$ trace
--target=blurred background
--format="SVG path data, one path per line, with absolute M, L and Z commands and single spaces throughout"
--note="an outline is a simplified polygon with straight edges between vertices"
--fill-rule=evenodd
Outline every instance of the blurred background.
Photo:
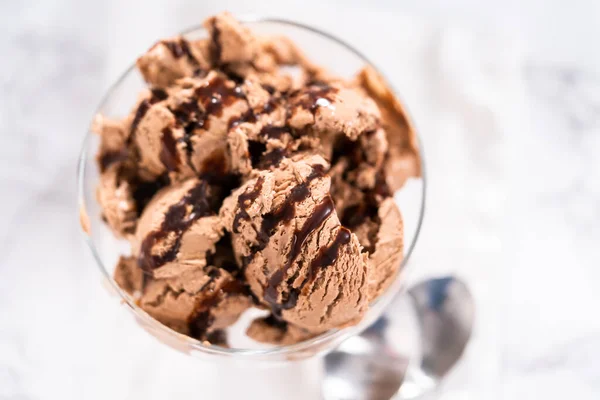
M 425 225 L 412 262 L 417 264 L 412 282 L 448 272 L 466 281 L 476 298 L 477 316 L 473 338 L 461 362 L 435 396 L 444 399 L 599 399 L 600 390 L 600 298 L 600 157 L 600 53 L 596 49 L 600 31 L 600 2 L 595 0 L 549 1 L 403 0 L 297 1 L 105 1 L 51 0 L 0 2 L 0 89 L 0 192 L 2 196 L 0 254 L 0 399 L 109 399 L 200 398 L 314 399 L 318 363 L 308 362 L 294 370 L 230 367 L 226 376 L 216 365 L 198 362 L 166 348 L 138 328 L 126 312 L 101 287 L 100 274 L 83 244 L 77 222 L 75 168 L 79 149 L 96 106 L 112 81 L 158 38 L 174 34 L 219 11 L 294 19 L 321 28 L 353 44 L 385 72 L 411 111 L 424 144 L 429 183 Z

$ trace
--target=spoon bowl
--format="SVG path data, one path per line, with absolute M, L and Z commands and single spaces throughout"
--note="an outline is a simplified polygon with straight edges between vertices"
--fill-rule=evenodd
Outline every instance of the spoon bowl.
M 380 400 L 395 399 L 415 399 L 435 389 L 452 368 L 459 361 L 470 338 L 474 317 L 474 301 L 466 285 L 455 277 L 443 277 L 425 281 L 411 288 L 406 294 L 395 299 L 386 314 L 360 335 L 351 338 L 325 357 L 325 375 L 323 387 L 323 396 L 326 400 L 359 399 Z

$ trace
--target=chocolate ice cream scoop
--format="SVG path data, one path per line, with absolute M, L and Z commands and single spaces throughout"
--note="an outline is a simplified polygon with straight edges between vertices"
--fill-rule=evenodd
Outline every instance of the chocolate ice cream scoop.
M 145 272 L 161 278 L 176 276 L 189 265 L 205 267 L 207 254 L 215 251 L 215 245 L 223 234 L 222 226 L 216 213 L 219 205 L 216 190 L 203 180 L 193 178 L 178 184 L 172 185 L 158 192 L 144 210 L 138 222 L 135 238 L 132 242 L 133 252 L 138 258 L 138 266 Z
M 348 323 L 360 317 L 367 307 L 367 278 L 368 270 L 367 255 L 361 253 L 361 247 L 355 235 L 341 225 L 330 193 L 330 178 L 326 175 L 327 163 L 319 156 L 306 156 L 300 155 L 282 161 L 279 167 L 245 184 L 226 200 L 221 214 L 231 230 L 234 249 L 241 255 L 242 268 L 254 294 L 276 314 L 287 321 L 312 332 L 318 332 Z
M 92 129 L 101 136 L 97 158 L 100 176 L 97 196 L 104 218 L 115 234 L 130 241 L 131 255 L 118 260 L 114 280 L 149 314 L 175 331 L 218 345 L 226 345 L 225 329 L 245 310 L 251 307 L 270 310 L 270 316 L 253 321 L 246 334 L 260 342 L 287 344 L 302 341 L 330 329 L 358 323 L 372 301 L 384 292 L 399 270 L 403 252 L 403 227 L 401 214 L 391 195 L 410 177 L 420 175 L 416 138 L 402 106 L 377 74 L 367 67 L 354 79 L 343 79 L 313 63 L 288 38 L 257 35 L 225 12 L 204 21 L 209 38 L 194 40 L 178 37 L 161 40 L 137 60 L 138 69 L 149 87 L 141 91 L 128 116 L 118 121 L 98 115 Z
M 158 42 L 137 60 L 137 66 L 146 82 L 154 86 L 161 87 L 166 87 L 174 84 L 176 80 L 188 76 L 198 76 L 203 74 L 210 69 L 210 65 L 209 44 L 207 40 L 191 42 L 182 37 L 174 37 L 176 38 L 165 39 Z
M 356 140 L 360 134 L 373 131 L 378 128 L 380 113 L 374 101 L 355 88 L 349 88 L 336 83 L 314 83 L 303 88 L 290 98 L 290 106 L 292 114 L 289 122 L 292 127 L 299 129 L 311 125 L 318 131 L 324 133 L 342 133 L 352 140 Z
M 181 126 L 177 126 L 175 117 L 162 101 L 158 104 L 148 105 L 148 109 L 135 127 L 133 134 L 133 140 L 139 156 L 138 166 L 142 175 L 150 180 L 167 173 L 177 173 L 185 170 L 187 176 L 192 176 L 191 171 L 184 161 L 186 156 L 185 146 L 183 139 L 185 132 Z
M 241 313 L 251 306 L 252 301 L 245 286 L 224 269 L 213 266 L 207 266 L 187 265 L 179 270 L 178 274 L 169 278 L 155 279 L 143 275 L 137 265 L 134 257 L 123 257 L 119 262 L 115 275 L 115 279 L 120 286 L 132 295 L 136 295 L 138 303 L 142 309 L 162 323 L 174 330 L 201 340 L 207 340 L 216 332 L 227 327 L 236 321 Z

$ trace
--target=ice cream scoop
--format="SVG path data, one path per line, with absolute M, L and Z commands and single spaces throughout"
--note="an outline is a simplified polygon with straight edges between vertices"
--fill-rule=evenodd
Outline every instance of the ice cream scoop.
M 300 155 L 282 160 L 278 168 L 261 174 L 244 185 L 225 201 L 221 214 L 232 234 L 234 249 L 239 255 L 244 273 L 254 294 L 279 317 L 311 332 L 318 332 L 348 323 L 360 317 L 365 310 L 368 298 L 368 262 L 355 235 L 340 224 L 330 192 L 330 178 L 325 174 L 328 166 L 324 158 L 314 155 L 306 156 Z
M 138 59 L 137 66 L 148 87 L 140 93 L 128 116 L 115 120 L 98 115 L 93 128 L 100 137 L 98 198 L 105 221 L 117 235 L 129 241 L 131 254 L 121 258 L 115 271 L 115 280 L 146 312 L 175 331 L 215 344 L 227 345 L 223 329 L 232 325 L 245 310 L 256 307 L 269 313 L 250 323 L 247 334 L 258 341 L 279 344 L 298 342 L 328 330 L 358 323 L 372 301 L 384 292 L 398 272 L 403 255 L 403 220 L 392 194 L 410 176 L 419 175 L 416 141 L 401 107 L 378 77 L 366 68 L 354 80 L 336 76 L 311 61 L 287 38 L 257 35 L 225 12 L 204 21 L 209 38 L 197 40 L 176 37 L 159 41 Z

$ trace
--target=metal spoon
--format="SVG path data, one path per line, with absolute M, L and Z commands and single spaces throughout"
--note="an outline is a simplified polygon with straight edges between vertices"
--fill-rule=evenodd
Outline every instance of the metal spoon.
M 401 296 L 390 306 L 386 314 L 360 335 L 351 338 L 325 357 L 325 375 L 323 385 L 323 397 L 327 400 L 363 400 L 412 399 L 417 398 L 434 389 L 460 358 L 470 337 L 474 316 L 474 303 L 471 295 L 465 284 L 453 277 L 445 277 L 425 281 L 410 289 L 407 296 Z

